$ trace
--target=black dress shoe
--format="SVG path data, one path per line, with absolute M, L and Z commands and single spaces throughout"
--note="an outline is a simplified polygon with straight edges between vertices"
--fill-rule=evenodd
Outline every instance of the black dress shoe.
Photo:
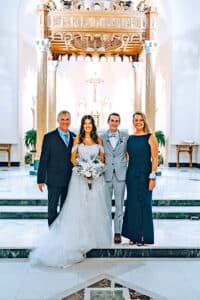
M 116 244 L 120 244 L 121 242 L 121 234 L 117 233 L 115 233 L 114 238 L 114 243 Z

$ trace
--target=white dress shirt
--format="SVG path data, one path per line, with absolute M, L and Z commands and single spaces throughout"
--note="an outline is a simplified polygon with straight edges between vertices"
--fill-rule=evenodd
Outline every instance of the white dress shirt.
M 118 130 L 117 132 L 113 133 L 110 132 L 109 135 L 109 139 L 111 144 L 113 148 L 113 150 L 116 146 L 118 142 L 119 136 Z

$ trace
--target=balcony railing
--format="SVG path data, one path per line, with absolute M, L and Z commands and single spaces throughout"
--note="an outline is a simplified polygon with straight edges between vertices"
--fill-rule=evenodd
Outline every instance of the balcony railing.
M 115 13 L 105 12 L 101 15 L 96 12 L 84 12 L 64 11 L 57 10 L 53 11 L 50 11 L 48 15 L 48 29 L 52 32 L 57 30 L 70 31 L 76 31 L 78 30 L 82 32 L 85 30 L 91 32 L 105 31 L 106 32 L 110 31 L 114 32 L 118 31 L 119 32 L 144 32 L 146 27 L 146 17 L 144 13 L 140 12 L 122 13 L 120 14 L 119 12 Z

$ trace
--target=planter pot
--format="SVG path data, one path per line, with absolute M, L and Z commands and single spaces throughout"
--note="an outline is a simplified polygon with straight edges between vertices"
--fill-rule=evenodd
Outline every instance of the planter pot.
M 39 162 L 39 160 L 34 160 L 33 167 L 34 165 L 34 170 L 38 170 Z
M 159 168 L 156 172 L 156 176 L 161 176 L 162 174 L 162 172 Z
M 36 176 L 37 174 L 37 172 L 39 164 L 39 160 L 34 160 L 33 167 L 33 169 L 29 171 L 29 175 L 31 175 Z

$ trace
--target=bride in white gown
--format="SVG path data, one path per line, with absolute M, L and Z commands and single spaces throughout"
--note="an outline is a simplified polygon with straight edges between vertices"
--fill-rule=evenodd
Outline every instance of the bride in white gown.
M 86 252 L 93 248 L 106 247 L 110 247 L 112 237 L 111 218 L 108 214 L 105 192 L 105 185 L 103 175 L 92 181 L 92 188 L 89 189 L 87 180 L 82 176 L 80 176 L 73 172 L 70 183 L 67 196 L 61 212 L 50 228 L 48 233 L 42 239 L 37 248 L 32 251 L 30 255 L 31 264 L 39 264 L 48 266 L 65 267 L 84 259 Z M 79 136 L 75 138 L 72 150 L 72 163 L 76 166 L 76 159 L 90 160 L 91 157 L 98 156 L 103 162 L 104 158 L 102 143 L 101 139 L 97 135 L 93 117 L 89 115 L 82 117 L 81 127 Z

